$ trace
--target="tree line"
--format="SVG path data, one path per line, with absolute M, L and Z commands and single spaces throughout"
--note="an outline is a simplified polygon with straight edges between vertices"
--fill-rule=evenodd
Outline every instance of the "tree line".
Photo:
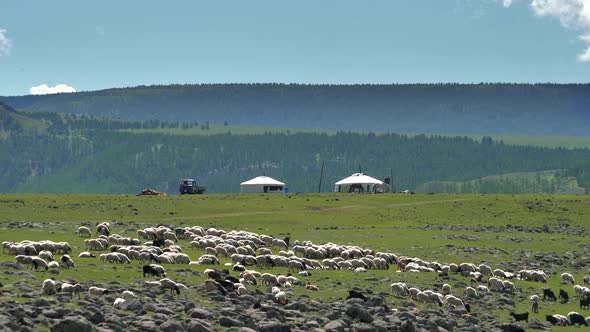
M 79 119 L 63 121 L 59 126 L 52 125 L 60 115 L 38 113 L 35 117 L 48 123 L 46 131 L 17 130 L 0 137 L 0 192 L 67 192 L 132 193 L 147 188 L 176 193 L 179 179 L 192 176 L 211 193 L 239 191 L 239 183 L 259 175 L 265 174 L 285 182 L 292 192 L 317 192 L 321 166 L 325 165 L 322 191 L 332 191 L 333 183 L 358 171 L 359 165 L 365 173 L 377 178 L 393 176 L 394 185 L 399 190 L 419 188 L 425 184 L 440 181 L 464 182 L 492 175 L 520 172 L 539 172 L 549 170 L 561 170 L 558 177 L 577 177 L 579 184 L 588 187 L 589 150 L 507 145 L 487 137 L 477 140 L 461 136 L 454 137 L 440 136 L 338 132 L 332 135 L 316 133 L 267 133 L 259 135 L 235 135 L 230 133 L 206 136 L 198 136 L 127 132 L 119 130 L 120 124 L 108 128 L 109 121 L 96 121 L 93 128 Z M 527 192 L 531 190 L 506 183 L 505 187 L 487 184 L 483 187 L 499 192 Z M 540 191 L 550 191 L 556 186 L 539 184 Z M 470 184 L 464 191 L 476 189 Z

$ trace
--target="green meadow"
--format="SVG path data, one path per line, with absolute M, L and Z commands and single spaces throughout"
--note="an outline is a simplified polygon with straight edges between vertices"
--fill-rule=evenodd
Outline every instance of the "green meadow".
M 518 280 L 514 281 L 519 291 L 514 295 L 506 295 L 516 302 L 516 311 L 530 310 L 528 296 L 541 293 L 540 287 L 551 287 L 557 294 L 560 288 L 566 289 L 572 298 L 569 304 L 542 301 L 539 314 L 532 314 L 544 322 L 546 314 L 580 311 L 571 285 L 561 285 L 560 273 L 568 271 L 573 274 L 580 285 L 585 274 L 589 274 L 590 252 L 590 195 L 403 195 L 293 194 L 280 195 L 237 194 L 166 196 L 1 194 L 0 199 L 0 241 L 42 240 L 67 241 L 72 247 L 77 268 L 61 271 L 56 279 L 92 280 L 108 285 L 115 281 L 132 289 L 142 287 L 141 264 L 135 261 L 128 265 L 101 264 L 97 258 L 83 259 L 76 257 L 84 249 L 83 240 L 74 233 L 80 225 L 92 226 L 101 221 L 111 221 L 112 232 L 136 238 L 136 230 L 150 225 L 163 224 L 178 227 L 197 225 L 227 230 L 242 230 L 279 237 L 290 236 L 292 242 L 309 240 L 316 244 L 328 242 L 351 245 L 444 263 L 481 263 L 513 272 L 535 263 L 548 274 L 548 285 Z M 435 273 L 397 272 L 393 265 L 389 270 L 373 270 L 357 274 L 350 271 L 313 271 L 309 280 L 321 288 L 317 293 L 299 287 L 295 288 L 296 297 L 327 300 L 343 300 L 351 287 L 358 286 L 376 292 L 387 292 L 392 309 L 410 300 L 392 296 L 389 284 L 401 280 L 413 286 L 432 289 L 446 283 L 452 284 L 456 294 L 464 298 L 463 289 L 470 284 L 469 279 L 456 274 L 450 274 L 449 280 L 443 280 Z M 169 277 L 191 286 L 202 284 L 205 278 L 202 272 L 209 266 L 189 265 L 166 265 Z M 486 311 L 490 301 L 495 301 L 502 294 L 492 293 L 478 299 L 469 300 L 475 313 Z M 204 254 L 203 250 L 190 248 L 188 240 L 179 240 L 180 244 L 193 261 Z M 34 272 L 29 284 L 40 289 L 42 280 L 51 276 L 50 272 Z M 195 299 L 205 306 L 211 305 L 203 295 L 192 288 L 181 295 Z M 0 274 L 0 280 L 8 290 L 11 284 L 23 277 L 17 274 Z M 493 311 L 499 321 L 511 321 L 506 309 Z M 267 271 L 277 274 L 288 274 L 287 268 L 274 268 Z M 1 261 L 15 261 L 11 255 L 2 252 Z M 549 256 L 559 258 L 561 263 L 542 259 Z M 427 309 L 427 305 L 417 303 L 417 307 Z M 231 260 L 221 256 L 222 264 Z

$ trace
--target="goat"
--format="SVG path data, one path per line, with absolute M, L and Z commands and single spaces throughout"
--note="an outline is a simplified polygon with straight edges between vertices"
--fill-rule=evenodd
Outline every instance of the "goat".
M 548 298 L 553 301 L 557 301 L 557 299 L 553 291 L 549 288 L 542 288 L 543 292 L 543 300 L 545 300 Z
M 349 293 L 348 297 L 346 298 L 347 300 L 352 298 L 356 298 L 361 299 L 365 302 L 369 301 L 368 300 L 368 299 L 365 295 L 360 292 L 354 290 L 350 290 Z
M 559 294 L 559 298 L 561 303 L 567 303 L 569 300 L 569 295 L 566 290 L 560 289 Z
M 510 314 L 517 322 L 519 321 L 523 321 L 523 320 L 527 322 L 528 323 L 529 312 L 517 314 L 513 312 L 510 312 Z
M 579 304 L 580 302 L 580 309 L 590 309 L 590 298 L 581 298 Z

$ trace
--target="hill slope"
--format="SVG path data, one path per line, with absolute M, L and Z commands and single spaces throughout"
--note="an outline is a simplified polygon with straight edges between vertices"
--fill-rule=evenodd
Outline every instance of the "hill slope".
M 300 128 L 315 128 L 333 130 L 357 130 L 408 133 L 436 133 L 538 135 L 586 135 L 590 130 L 590 84 L 565 85 L 547 84 L 528 85 L 522 84 L 485 84 L 465 85 L 461 84 L 405 85 L 294 85 L 272 84 L 218 84 L 214 85 L 181 85 L 140 87 L 67 94 L 36 96 L 0 97 L 0 101 L 19 109 L 48 112 L 73 112 L 101 117 L 137 120 L 157 119 L 165 121 L 227 123 L 234 125 L 245 125 Z

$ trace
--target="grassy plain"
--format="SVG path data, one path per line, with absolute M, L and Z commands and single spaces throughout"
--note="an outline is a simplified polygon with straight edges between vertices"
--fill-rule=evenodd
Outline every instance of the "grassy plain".
M 99 221 L 110 221 L 116 234 L 134 237 L 137 229 L 152 224 L 166 224 L 178 227 L 194 225 L 211 226 L 226 230 L 243 230 L 280 237 L 290 235 L 292 240 L 309 240 L 317 244 L 329 242 L 352 245 L 445 263 L 472 262 L 476 264 L 484 263 L 513 272 L 536 263 L 549 274 L 548 286 L 557 291 L 561 287 L 568 290 L 573 301 L 568 304 L 542 302 L 539 314 L 532 315 L 544 321 L 544 314 L 579 311 L 571 285 L 561 286 L 559 274 L 568 270 L 581 284 L 582 276 L 589 273 L 590 253 L 590 195 L 393 195 L 301 194 L 274 195 L 238 194 L 179 196 L 74 195 L 1 194 L 0 199 L 0 241 L 40 240 L 67 241 L 73 246 L 73 255 L 78 267 L 71 270 L 62 270 L 58 278 L 72 277 L 78 280 L 92 280 L 109 285 L 115 281 L 133 288 L 141 287 L 141 265 L 135 261 L 129 265 L 103 265 L 97 260 L 76 258 L 79 252 L 84 251 L 83 240 L 74 234 L 79 225 L 93 225 Z M 352 286 L 359 286 L 377 292 L 390 292 L 389 284 L 400 280 L 422 288 L 435 288 L 444 282 L 450 283 L 458 295 L 463 296 L 463 288 L 469 285 L 469 279 L 454 274 L 445 282 L 434 273 L 398 273 L 392 269 L 356 274 L 345 271 L 312 271 L 311 281 L 321 287 L 319 293 L 297 288 L 296 294 L 324 300 L 342 300 Z M 170 278 L 192 285 L 203 283 L 205 266 L 167 265 Z M 529 310 L 528 296 L 540 293 L 541 284 L 523 281 L 514 281 L 520 291 L 510 298 L 516 302 L 516 311 Z M 498 294 L 469 301 L 476 310 L 483 310 Z M 32 287 L 40 287 L 41 281 L 50 276 L 49 272 L 33 272 Z M 0 274 L 0 281 L 6 286 L 22 278 L 17 274 Z M 560 266 L 542 260 L 550 252 L 565 262 Z M 183 294 L 208 305 L 204 297 L 192 289 Z M 205 252 L 197 249 L 186 249 L 186 253 L 194 260 Z M 389 295 L 392 307 L 409 301 Z M 508 311 L 497 311 L 498 321 L 509 321 Z M 286 274 L 288 268 L 275 268 L 271 272 Z M 13 261 L 13 257 L 3 253 L 0 261 Z M 190 246 L 185 239 L 179 242 L 185 248 Z M 222 264 L 229 261 L 222 257 Z

